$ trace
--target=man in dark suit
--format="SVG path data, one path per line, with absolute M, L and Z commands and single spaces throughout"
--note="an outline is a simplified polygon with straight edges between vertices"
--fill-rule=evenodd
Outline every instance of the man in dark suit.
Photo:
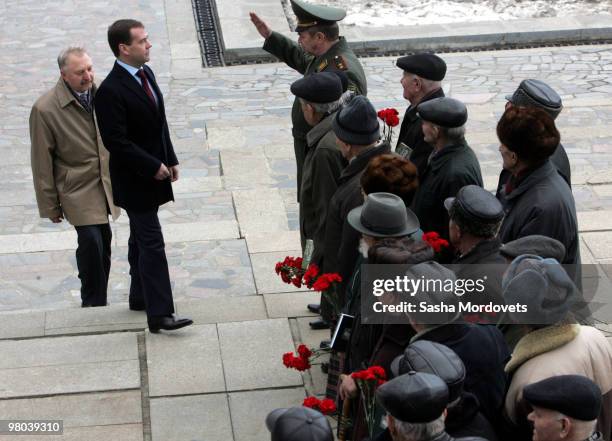
M 112 70 L 100 86 L 95 102 L 96 114 L 102 139 L 110 154 L 110 171 L 115 203 L 126 211 L 130 220 L 130 232 L 128 258 L 130 265 L 131 284 L 129 298 L 130 310 L 147 310 L 149 331 L 172 330 L 193 324 L 191 320 L 175 317 L 171 287 L 163 237 L 157 213 L 160 205 L 174 199 L 171 185 L 179 176 L 178 163 L 170 138 L 165 113 L 163 98 L 152 71 L 145 63 L 149 60 L 150 43 L 143 24 L 135 20 L 117 20 L 108 28 L 108 39 L 110 47 L 117 59 Z

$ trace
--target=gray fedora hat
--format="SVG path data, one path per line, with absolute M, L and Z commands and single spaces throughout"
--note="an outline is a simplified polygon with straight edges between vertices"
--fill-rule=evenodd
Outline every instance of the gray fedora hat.
M 395 194 L 379 192 L 369 194 L 366 198 L 364 204 L 351 210 L 348 214 L 347 220 L 351 226 L 361 233 L 374 237 L 397 237 L 406 236 L 415 232 L 419 229 L 420 225 L 417 217 L 411 210 L 407 209 L 402 199 Z

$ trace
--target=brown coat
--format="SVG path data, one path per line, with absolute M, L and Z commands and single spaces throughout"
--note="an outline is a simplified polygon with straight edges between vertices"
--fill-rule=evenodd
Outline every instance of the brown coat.
M 119 216 L 120 210 L 113 203 L 108 164 L 109 153 L 103 145 L 96 126 L 94 116 L 83 108 L 61 78 L 56 86 L 38 99 L 32 108 L 30 116 L 31 160 L 35 192 L 40 215 L 43 219 L 63 215 L 74 226 L 92 225 L 108 223 L 109 208 L 114 220 Z M 95 85 L 91 93 L 96 91 Z
M 553 376 L 570 374 L 586 376 L 600 387 L 603 395 L 603 403 L 598 423 L 598 430 L 602 432 L 604 440 L 609 441 L 612 435 L 612 347 L 600 331 L 592 327 L 568 324 L 557 326 L 551 326 L 531 332 L 523 337 L 518 343 L 505 371 L 513 377 L 506 398 L 505 407 L 506 415 L 513 424 L 520 426 L 524 424 L 528 411 L 522 396 L 524 386 Z

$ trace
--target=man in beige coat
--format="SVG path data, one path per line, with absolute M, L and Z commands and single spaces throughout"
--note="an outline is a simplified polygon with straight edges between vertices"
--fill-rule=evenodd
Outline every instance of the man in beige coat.
M 107 289 L 110 265 L 112 235 L 108 215 L 116 219 L 120 210 L 113 205 L 111 186 L 108 168 L 108 154 L 99 136 L 93 114 L 92 104 L 96 89 L 91 59 L 84 49 L 79 47 L 70 47 L 60 53 L 58 60 L 60 75 L 58 83 L 35 102 L 30 114 L 31 162 L 37 202 L 41 217 L 50 219 L 54 223 L 60 223 L 64 218 L 75 227 L 78 237 L 76 257 L 81 285 L 82 307 L 105 306 L 107 302 Z

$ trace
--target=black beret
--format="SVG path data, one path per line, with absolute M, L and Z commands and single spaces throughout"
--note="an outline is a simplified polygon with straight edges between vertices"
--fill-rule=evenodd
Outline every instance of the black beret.
M 417 106 L 418 115 L 424 120 L 445 128 L 450 128 L 461 127 L 466 123 L 468 115 L 466 105 L 457 100 L 446 97 L 441 97 L 423 102 Z
M 557 240 L 543 235 L 529 235 L 503 244 L 500 249 L 500 253 L 505 256 L 513 259 L 519 256 L 527 254 L 538 256 L 544 258 L 553 258 L 559 262 L 564 262 L 566 251 L 564 244 Z
M 385 410 L 395 418 L 403 422 L 414 423 L 425 423 L 433 421 L 441 416 L 448 403 L 448 388 L 444 381 L 438 376 L 426 373 L 418 373 L 413 371 L 390 380 L 376 390 L 376 399 Z
M 446 62 L 436 55 L 427 53 L 422 53 L 398 58 L 396 62 L 397 66 L 407 72 L 415 74 L 423 78 L 435 81 L 441 81 L 444 79 L 447 69 Z
M 559 375 L 525 386 L 523 390 L 523 397 L 530 405 L 560 412 L 567 416 L 578 420 L 587 421 L 596 420 L 599 416 L 602 404 L 602 393 L 599 387 L 587 377 L 578 375 Z
M 336 101 L 341 97 L 343 92 L 341 79 L 336 73 L 330 72 L 321 72 L 306 76 L 298 80 L 291 84 L 290 91 L 296 96 L 312 103 L 330 103 Z
M 452 198 L 448 198 L 443 202 L 448 211 L 454 206 L 465 218 L 484 223 L 498 223 L 504 216 L 504 212 L 503 207 L 497 198 L 488 191 L 477 185 L 468 185 L 461 188 L 457 193 L 456 197 Z
M 271 441 L 334 441 L 333 432 L 329 422 L 325 416 L 319 412 L 306 407 L 294 407 L 288 408 L 277 409 L 269 413 L 266 418 L 266 425 L 271 434 Z
M 538 107 L 546 111 L 554 120 L 563 109 L 561 97 L 552 88 L 542 81 L 533 79 L 528 79 L 521 82 L 516 91 L 510 96 L 506 96 L 506 99 L 516 106 L 531 107 Z
M 434 374 L 441 378 L 446 384 L 449 390 L 449 402 L 454 401 L 461 396 L 466 373 L 464 364 L 457 354 L 453 350 L 446 346 L 435 342 L 424 340 L 419 340 L 406 347 L 403 354 L 394 359 L 390 366 L 393 376 L 398 376 L 413 371 Z

